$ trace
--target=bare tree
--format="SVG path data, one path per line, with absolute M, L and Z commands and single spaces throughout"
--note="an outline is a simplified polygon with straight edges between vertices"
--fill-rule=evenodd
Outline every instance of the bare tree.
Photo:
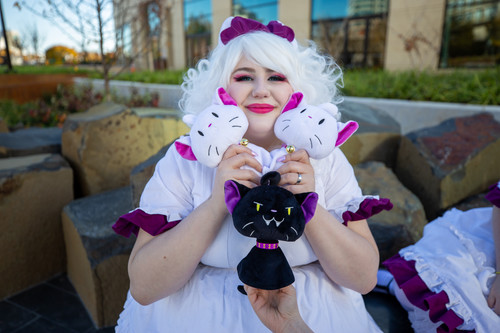
M 34 23 L 26 29 L 26 39 L 29 44 L 34 55 L 37 63 L 39 62 L 40 50 L 40 46 L 44 41 L 46 37 L 47 36 L 42 36 L 40 31 L 35 23 Z
M 20 8 L 26 8 L 35 14 L 48 20 L 56 26 L 71 39 L 80 45 L 84 57 L 90 47 L 97 47 L 101 59 L 100 70 L 103 76 L 106 96 L 110 99 L 110 88 L 109 81 L 130 65 L 134 58 L 146 49 L 147 45 L 127 56 L 127 61 L 113 74 L 110 70 L 116 59 L 121 57 L 124 47 L 118 47 L 116 42 L 119 35 L 115 32 L 115 20 L 118 16 L 113 13 L 114 8 L 122 8 L 124 21 L 125 17 L 131 25 L 141 21 L 137 16 L 126 14 L 131 5 L 137 6 L 136 1 L 124 0 L 50 0 L 30 2 L 24 0 L 16 2 L 16 6 Z M 143 24 L 135 30 L 135 34 L 143 36 L 148 27 Z M 156 3 L 160 6 L 160 0 L 155 0 L 151 3 Z

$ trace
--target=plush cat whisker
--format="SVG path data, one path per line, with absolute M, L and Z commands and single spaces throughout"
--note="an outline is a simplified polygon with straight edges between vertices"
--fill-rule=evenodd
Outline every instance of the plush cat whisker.
M 241 228 L 244 229 L 248 226 L 252 224 L 254 224 L 254 222 L 250 222 L 246 224 Z

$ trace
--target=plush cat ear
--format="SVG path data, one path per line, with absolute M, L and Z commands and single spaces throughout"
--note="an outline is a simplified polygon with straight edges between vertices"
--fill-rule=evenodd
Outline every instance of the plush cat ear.
M 240 199 L 251 189 L 237 182 L 232 180 L 225 181 L 224 188 L 225 200 L 228 211 L 232 214 L 236 205 L 240 200 Z
M 303 94 L 300 92 L 296 92 L 292 94 L 289 100 L 285 106 L 284 107 L 281 113 L 284 113 L 290 110 L 295 108 L 300 104 L 303 99 Z
M 196 117 L 196 115 L 192 114 L 187 114 L 182 117 L 182 121 L 189 127 L 191 128 L 193 125 L 195 121 Z
M 184 136 L 175 141 L 174 144 L 177 151 L 182 157 L 188 160 L 195 161 L 197 160 L 192 150 L 190 143 L 190 139 L 188 136 Z
M 350 137 L 354 134 L 354 133 L 359 127 L 358 123 L 354 121 L 349 121 L 346 123 L 342 123 L 338 122 L 337 124 L 338 132 L 338 136 L 335 144 L 335 148 L 343 144 Z
M 339 112 L 338 108 L 335 104 L 331 103 L 323 103 L 319 105 L 318 106 L 318 107 L 326 111 L 333 116 L 336 120 L 340 120 L 339 117 Z
M 216 99 L 214 102 L 215 104 L 232 105 L 237 106 L 237 102 L 226 92 L 224 88 L 220 87 L 218 89 L 217 87 Z
M 297 200 L 300 204 L 305 218 L 306 223 L 310 221 L 313 216 L 314 216 L 317 204 L 318 198 L 318 194 L 314 192 L 305 192 L 307 193 L 302 193 L 296 194 L 294 195 Z

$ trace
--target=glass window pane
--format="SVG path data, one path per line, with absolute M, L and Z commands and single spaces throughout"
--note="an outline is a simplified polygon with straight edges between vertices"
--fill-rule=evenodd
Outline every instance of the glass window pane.
M 500 63 L 500 13 L 497 9 L 500 4 L 500 1 L 485 0 L 472 2 L 455 0 L 447 3 L 441 53 L 441 67 L 478 67 L 493 66 Z
M 240 16 L 256 20 L 267 24 L 268 22 L 273 20 L 277 20 L 278 12 L 278 5 L 277 1 L 261 0 L 247 1 L 238 1 L 233 1 L 233 16 Z

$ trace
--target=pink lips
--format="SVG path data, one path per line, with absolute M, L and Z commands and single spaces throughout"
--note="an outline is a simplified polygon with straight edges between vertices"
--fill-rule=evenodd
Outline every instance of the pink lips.
M 269 104 L 265 104 L 256 103 L 246 106 L 246 107 L 249 111 L 260 114 L 263 114 L 268 113 L 274 110 L 274 106 Z

